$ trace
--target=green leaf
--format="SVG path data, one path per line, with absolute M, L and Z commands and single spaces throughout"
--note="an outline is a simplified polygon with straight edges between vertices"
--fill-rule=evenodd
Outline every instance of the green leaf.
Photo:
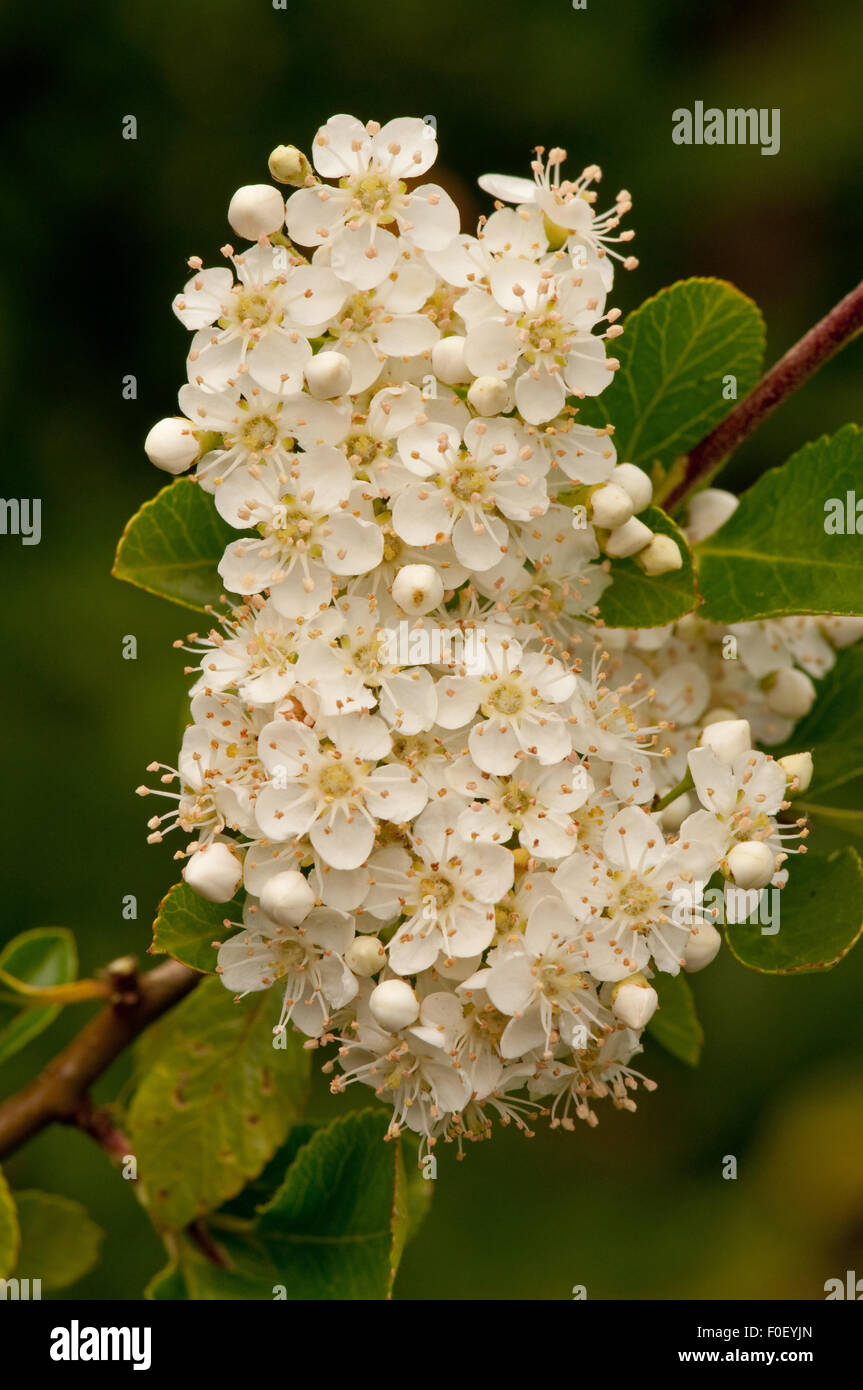
M 270 1202 L 284 1181 L 287 1170 L 299 1152 L 311 1139 L 319 1127 L 312 1123 L 303 1121 L 292 1126 L 285 1142 L 277 1151 L 259 1175 L 253 1180 L 235 1197 L 219 1209 L 218 1218 L 226 1216 L 254 1221 L 260 1209 Z
M 127 524 L 119 543 L 112 572 L 115 577 L 189 608 L 204 610 L 208 604 L 216 604 L 223 590 L 217 568 L 227 544 L 238 535 L 218 514 L 212 497 L 189 478 L 181 478 L 170 484 L 142 506 Z
M 388 1143 L 383 1141 L 388 1119 L 379 1111 L 352 1112 L 323 1129 L 304 1124 L 294 1126 L 287 1142 L 257 1180 L 207 1221 L 207 1242 L 218 1263 L 207 1257 L 186 1231 L 176 1240 L 174 1261 L 150 1282 L 146 1296 L 156 1299 L 231 1300 L 383 1299 L 389 1297 L 404 1245 L 414 1234 L 428 1207 L 433 1184 L 422 1179 L 417 1163 L 417 1141 L 413 1135 Z M 281 1179 L 274 1196 L 272 1180 L 281 1165 Z M 261 1207 L 258 1200 L 266 1187 L 271 1198 Z
M 41 1279 L 43 1287 L 50 1290 L 64 1288 L 80 1280 L 98 1260 L 103 1232 L 91 1219 L 81 1204 L 65 1197 L 38 1191 L 20 1191 L 16 1195 L 21 1231 L 21 1247 L 14 1274 L 19 1278 Z
M 172 1262 L 154 1276 L 144 1288 L 144 1298 L 153 1301 L 182 1301 L 188 1298 L 187 1286 L 181 1270 L 176 1263 Z
M 671 1055 L 690 1066 L 696 1066 L 699 1062 L 704 1039 L 703 1031 L 698 1019 L 689 983 L 682 972 L 675 976 L 658 972 L 651 982 L 659 997 L 659 1005 L 647 1027 L 647 1031 Z
M 732 954 L 745 965 L 762 973 L 787 974 L 831 969 L 846 955 L 863 932 L 863 866 L 856 851 L 849 846 L 828 855 L 810 853 L 795 857 L 790 866 L 788 884 L 782 889 L 779 904 L 779 931 L 772 935 L 763 934 L 757 924 L 726 924 L 725 933 Z
M 20 1242 L 20 1231 L 14 1199 L 1 1169 L 0 1172 L 0 1278 L 6 1278 L 10 1276 L 16 1264 Z
M 825 506 L 831 498 L 845 501 L 846 492 L 863 491 L 863 430 L 850 424 L 835 434 L 804 446 L 783 467 L 766 472 L 743 496 L 737 509 L 720 530 L 697 546 L 699 585 L 704 601 L 701 617 L 724 623 L 797 614 L 860 614 L 863 610 L 863 567 L 857 534 L 829 534 L 824 525 L 829 518 Z
M 658 576 L 647 576 L 633 559 L 620 559 L 612 561 L 613 582 L 600 599 L 600 613 L 607 626 L 633 628 L 662 626 L 692 610 L 698 602 L 691 555 L 682 534 L 671 519 L 658 508 L 650 507 L 640 514 L 640 519 L 655 532 L 670 535 L 678 545 L 683 556 L 683 568 Z
M 260 1216 L 255 1237 L 277 1272 L 277 1283 L 285 1287 L 288 1299 L 382 1299 L 388 1297 L 403 1243 L 407 1209 L 403 1170 L 399 1179 L 399 1143 L 383 1141 L 389 1118 L 377 1110 L 350 1113 L 316 1134 L 301 1150 L 289 1169 L 284 1184 Z
M 159 905 L 157 917 L 153 925 L 154 938 L 149 950 L 151 954 L 168 954 L 193 969 L 206 973 L 214 973 L 216 965 L 216 952 L 211 943 L 228 935 L 224 924 L 227 919 L 236 923 L 241 919 L 243 896 L 242 892 L 230 903 L 212 903 L 204 899 L 183 881 L 172 888 Z
M 757 381 L 762 369 L 765 329 L 758 306 L 730 284 L 716 279 L 694 278 L 676 283 L 645 302 L 625 320 L 625 334 L 615 346 L 621 364 L 612 384 L 598 398 L 580 404 L 579 423 L 615 424 L 614 440 L 619 459 L 633 462 L 654 476 L 656 464 L 666 470 L 717 424 L 731 407 L 723 395 L 723 379 L 730 374 L 736 377 L 738 398 L 746 394 Z
M 0 968 L 6 975 L 27 985 L 41 987 L 63 985 L 75 980 L 77 972 L 77 950 L 73 934 L 66 928 L 37 928 L 20 934 L 12 939 L 0 953 Z M 47 1028 L 58 1016 L 60 1009 L 55 1006 L 35 1008 L 23 1001 L 23 1007 L 7 1002 L 0 1002 L 0 1063 L 8 1059 Z
M 273 1048 L 273 1031 L 281 1005 L 280 991 L 255 993 L 235 1003 L 218 978 L 204 980 L 165 1020 L 169 1030 L 160 1032 L 159 1047 L 146 1055 L 150 1064 L 132 1101 L 129 1127 L 150 1214 L 157 1226 L 180 1227 L 231 1198 L 261 1171 L 300 1115 L 307 1095 L 310 1057 L 298 1035 L 289 1034 L 287 1048 Z

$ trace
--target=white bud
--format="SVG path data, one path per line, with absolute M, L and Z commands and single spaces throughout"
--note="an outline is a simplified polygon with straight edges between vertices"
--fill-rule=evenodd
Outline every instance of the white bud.
M 242 877 L 242 866 L 239 860 L 224 843 L 216 842 L 196 850 L 186 862 L 182 874 L 184 881 L 199 895 L 212 902 L 226 902 L 233 898 Z
M 375 975 L 387 961 L 386 948 L 376 936 L 360 935 L 355 938 L 345 953 L 345 962 L 350 970 L 356 975 L 365 978 Z
M 372 992 L 369 1001 L 369 1007 L 373 1016 L 382 1027 L 391 1032 L 396 1032 L 415 1022 L 419 1014 L 419 1003 L 416 995 L 411 987 L 405 980 L 391 979 L 378 984 Z
M 612 1012 L 628 1027 L 638 1031 L 645 1027 L 655 1012 L 659 1002 L 657 992 L 640 975 L 621 981 L 615 988 L 612 999 Z
M 679 546 L 672 536 L 656 533 L 638 556 L 637 562 L 648 575 L 660 575 L 682 568 L 683 557 Z
M 492 376 L 479 376 L 468 389 L 468 401 L 479 416 L 488 417 L 499 415 L 511 407 L 512 397 L 508 383 L 499 378 Z
M 352 378 L 352 369 L 349 360 L 340 352 L 329 350 L 320 352 L 308 362 L 305 368 L 305 378 L 311 395 L 318 399 L 327 399 L 342 395 L 349 390 Z
M 774 852 L 762 841 L 750 840 L 736 843 L 728 853 L 727 860 L 728 867 L 735 884 L 745 890 L 760 889 L 768 885 L 776 872 L 776 862 Z
M 444 593 L 444 583 L 438 571 L 431 564 L 411 564 L 401 568 L 396 574 L 392 587 L 392 597 L 404 612 L 421 615 L 429 612 L 441 603 Z
M 693 544 L 706 538 L 719 529 L 737 508 L 739 500 L 735 495 L 725 490 L 708 488 L 696 494 L 689 503 L 688 522 L 686 529 L 687 539 Z
M 813 773 L 813 757 L 809 751 L 779 758 L 778 762 L 785 772 L 790 793 L 803 793 L 807 791 L 810 785 Z
M 633 515 L 632 499 L 624 489 L 610 482 L 598 488 L 590 496 L 590 512 L 594 524 L 605 529 L 614 530 L 628 521 Z
M 145 452 L 152 463 L 157 467 L 171 474 L 179 474 L 185 472 L 199 455 L 199 444 L 192 431 L 192 426 L 188 420 L 177 418 L 165 418 L 156 423 L 147 434 L 144 444 Z
M 707 726 L 722 722 L 736 720 L 737 716 L 734 710 L 729 707 L 713 707 L 705 713 L 701 720 L 702 727 L 706 728 Z M 679 633 L 680 624 L 676 624 L 677 628 Z M 691 634 L 694 636 L 698 634 Z
M 684 964 L 683 968 L 689 973 L 697 972 L 711 963 L 718 953 L 722 940 L 720 932 L 711 923 L 701 922 L 690 936 L 683 950 Z
M 311 166 L 307 157 L 295 146 L 278 145 L 270 154 L 268 164 L 270 174 L 277 182 L 297 187 L 302 186 L 311 171 Z
M 751 730 L 748 720 L 738 719 L 725 719 L 711 723 L 703 729 L 699 738 L 699 746 L 710 748 L 720 761 L 730 765 L 743 753 L 750 750 L 752 745 Z
M 808 675 L 796 668 L 783 668 L 773 674 L 765 688 L 767 704 L 773 711 L 781 716 L 796 720 L 807 714 L 816 697 L 816 688 Z
M 611 531 L 604 545 L 605 553 L 614 558 L 622 558 L 634 555 L 650 544 L 653 538 L 653 531 L 633 515 L 624 523 Z
M 663 829 L 670 834 L 676 833 L 687 816 L 695 811 L 698 807 L 698 803 L 690 792 L 684 792 L 667 805 L 659 814 L 659 820 Z
M 652 484 L 648 474 L 632 463 L 625 462 L 615 466 L 610 480 L 612 484 L 622 487 L 628 493 L 633 505 L 633 509 L 636 514 L 644 510 L 651 502 L 653 493 Z
M 283 196 L 272 185 L 258 184 L 240 187 L 233 195 L 228 210 L 228 220 L 233 230 L 240 236 L 251 242 L 279 230 L 285 220 L 285 205 Z
M 261 891 L 260 900 L 261 908 L 268 917 L 281 926 L 297 926 L 307 917 L 315 903 L 315 895 L 306 878 L 296 870 L 284 870 L 268 880 Z
M 854 643 L 863 636 L 863 617 L 853 616 L 822 616 L 818 620 L 821 627 L 828 640 L 836 649 L 842 649 Z
M 464 356 L 465 339 L 459 336 L 453 335 L 438 340 L 432 349 L 431 356 L 431 363 L 434 375 L 444 384 L 453 385 L 469 382 L 473 379 L 472 374 L 465 365 Z

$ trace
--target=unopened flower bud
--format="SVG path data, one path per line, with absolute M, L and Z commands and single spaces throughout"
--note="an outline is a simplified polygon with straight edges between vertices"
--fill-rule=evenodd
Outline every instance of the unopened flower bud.
M 196 892 L 208 901 L 220 903 L 230 901 L 236 892 L 242 877 L 242 865 L 226 844 L 215 842 L 197 849 L 186 862 L 182 874 L 184 881 Z
M 816 689 L 812 680 L 806 673 L 795 668 L 783 668 L 776 672 L 769 678 L 765 688 L 767 703 L 772 710 L 781 716 L 795 720 L 802 718 L 809 711 L 816 697 Z
M 768 885 L 776 872 L 776 862 L 774 852 L 762 841 L 751 840 L 738 842 L 730 850 L 727 857 L 728 868 L 736 885 L 745 890 L 760 889 Z
M 465 339 L 455 334 L 438 340 L 432 349 L 431 362 L 433 373 L 445 385 L 455 385 L 472 381 L 472 374 L 465 365 L 464 356 Z
M 602 486 L 592 493 L 590 499 L 590 512 L 594 524 L 604 529 L 613 530 L 625 524 L 633 515 L 633 506 L 631 497 L 623 488 L 613 483 L 609 483 Z
M 649 545 L 654 537 L 653 531 L 634 516 L 612 531 L 604 544 L 605 553 L 614 558 L 622 558 L 634 555 Z
M 401 568 L 396 574 L 392 587 L 392 597 L 404 612 L 419 615 L 428 613 L 439 605 L 444 596 L 444 584 L 439 572 L 431 564 L 411 564 Z
M 350 970 L 356 975 L 365 978 L 373 976 L 383 967 L 387 959 L 386 948 L 376 936 L 360 935 L 355 938 L 345 953 L 345 962 Z
M 349 360 L 340 352 L 329 350 L 320 352 L 308 362 L 305 368 L 305 378 L 311 395 L 318 399 L 327 399 L 342 395 L 350 388 L 352 377 L 352 369 Z
M 185 472 L 197 458 L 199 454 L 199 444 L 193 433 L 191 425 L 188 420 L 177 418 L 165 418 L 156 423 L 147 434 L 144 444 L 145 451 L 149 459 L 156 467 L 175 475 Z
M 295 187 L 301 187 L 311 172 L 311 165 L 306 156 L 295 146 L 278 145 L 271 153 L 268 162 L 269 172 L 275 181 Z
M 778 762 L 785 772 L 788 783 L 788 789 L 790 793 L 803 793 L 807 791 L 810 785 L 813 773 L 813 757 L 809 751 L 779 758 Z
M 228 220 L 233 230 L 240 236 L 250 241 L 254 241 L 279 230 L 285 220 L 285 205 L 283 196 L 272 185 L 259 184 L 244 186 L 237 190 L 231 200 L 228 211 Z
M 734 719 L 725 719 L 711 723 L 703 728 L 699 740 L 699 746 L 710 748 L 719 760 L 727 764 L 731 765 L 739 755 L 751 749 L 752 743 L 750 726 L 748 720 Z
M 389 1032 L 396 1032 L 415 1022 L 419 1014 L 419 1003 L 415 992 L 405 980 L 391 979 L 378 984 L 371 994 L 369 1001 L 370 1011 L 378 1023 Z
M 637 562 L 644 570 L 646 574 L 655 576 L 674 571 L 682 567 L 683 557 L 679 546 L 672 536 L 656 532 L 646 547 L 638 554 Z
M 479 416 L 488 417 L 499 415 L 511 407 L 512 401 L 511 392 L 508 383 L 499 378 L 492 376 L 479 376 L 468 389 L 468 401 Z
M 634 513 L 640 513 L 651 503 L 653 492 L 652 483 L 647 473 L 632 463 L 625 462 L 616 466 L 612 473 L 611 482 L 615 485 L 622 487 L 628 494 L 632 502 Z
M 735 511 L 739 501 L 735 495 L 725 490 L 708 488 L 696 494 L 689 503 L 688 522 L 686 529 L 687 539 L 693 544 L 706 538 L 716 532 Z
M 683 950 L 684 968 L 688 973 L 694 973 L 708 966 L 717 955 L 721 945 L 721 934 L 711 923 L 701 922 L 690 936 Z
M 306 918 L 314 906 L 315 895 L 305 876 L 296 870 L 285 870 L 271 877 L 261 890 L 260 899 L 261 908 L 270 919 L 282 926 L 297 926 Z
M 615 986 L 612 996 L 612 1012 L 628 1027 L 638 1031 L 645 1027 L 655 1012 L 659 1002 L 656 990 L 640 974 L 625 979 Z

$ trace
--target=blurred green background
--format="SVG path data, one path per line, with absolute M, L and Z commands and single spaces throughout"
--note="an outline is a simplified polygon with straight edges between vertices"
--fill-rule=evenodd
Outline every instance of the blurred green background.
M 340 109 L 384 121 L 397 114 L 435 115 L 441 144 L 436 174 L 459 200 L 467 226 L 481 208 L 473 182 L 482 171 L 524 172 L 534 144 L 564 144 L 575 167 L 600 162 L 609 200 L 621 185 L 632 190 L 640 270 L 619 277 L 615 300 L 625 311 L 675 278 L 708 273 L 731 280 L 763 306 L 771 362 L 860 278 L 863 217 L 862 10 L 857 0 L 739 5 L 671 0 L 592 0 L 579 12 L 566 0 L 513 3 L 453 0 L 333 0 L 276 10 L 269 0 L 147 0 L 147 4 L 20 5 L 2 21 L 3 89 L 18 88 L 1 152 L 0 218 L 7 240 L 0 386 L 6 394 L 5 495 L 42 497 L 44 538 L 38 547 L 0 539 L 5 637 L 2 832 L 6 873 L 1 941 L 30 926 L 65 923 L 78 933 L 84 972 L 121 953 L 146 951 L 155 904 L 176 878 L 171 846 L 146 847 L 146 807 L 132 794 L 151 758 L 173 761 L 183 695 L 182 658 L 170 648 L 194 617 L 110 579 L 113 546 L 128 516 L 162 484 L 141 450 L 150 423 L 174 410 L 188 338 L 169 310 L 193 252 L 212 264 L 227 234 L 226 204 L 237 185 L 265 180 L 267 152 L 280 141 L 308 147 L 319 123 Z M 693 984 L 707 1039 L 702 1068 L 691 1073 L 649 1044 L 644 1069 L 662 1083 L 633 1116 L 603 1110 L 599 1129 L 524 1137 L 503 1131 L 459 1162 L 442 1151 L 433 1210 L 397 1278 L 399 1298 L 568 1298 L 579 1283 L 594 1297 L 823 1297 L 824 1280 L 863 1267 L 863 1052 L 859 1029 L 863 948 L 828 976 L 774 980 L 747 973 L 725 955 Z M 135 1297 L 162 1261 L 158 1242 L 123 1181 L 87 1138 L 55 1128 L 7 1163 L 11 1183 L 79 1197 L 108 1232 L 102 1264 L 70 1292 L 85 1298 Z M 855 343 L 741 451 L 728 475 L 741 485 L 806 441 L 860 417 L 861 346 Z M 699 99 L 707 105 L 781 108 L 781 153 L 770 159 L 752 148 L 674 146 L 670 113 Z M 80 1026 L 82 1011 L 71 1010 L 2 1072 L 0 1095 L 15 1089 Z M 321 1081 L 314 1107 L 321 1118 L 340 1112 Z M 738 1157 L 739 1179 L 722 1180 L 723 1156 Z M 121 899 L 137 896 L 138 921 L 123 921 Z M 126 1073 L 122 1062 L 100 1090 L 113 1096 Z M 138 637 L 138 660 L 121 659 L 125 635 Z M 138 399 L 122 399 L 122 377 L 136 375 Z M 121 138 L 122 118 L 137 117 L 137 141 Z

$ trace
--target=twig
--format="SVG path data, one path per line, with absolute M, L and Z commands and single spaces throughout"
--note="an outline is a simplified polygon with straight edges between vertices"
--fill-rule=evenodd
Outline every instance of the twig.
M 657 503 L 670 512 L 716 472 L 723 461 L 772 414 L 775 409 L 807 380 L 852 337 L 863 328 L 863 281 L 791 348 L 766 374 L 755 388 L 687 455 L 676 463 L 657 492 Z
M 0 1158 L 4 1157 L 53 1122 L 77 1124 L 92 1133 L 88 1125 L 99 1125 L 98 1112 L 87 1096 L 88 1088 L 144 1029 L 192 990 L 202 977 L 196 972 L 172 960 L 133 980 L 130 971 L 123 972 L 122 989 L 115 994 L 115 1001 L 96 1015 L 58 1056 L 52 1060 L 34 1080 L 0 1106 Z

